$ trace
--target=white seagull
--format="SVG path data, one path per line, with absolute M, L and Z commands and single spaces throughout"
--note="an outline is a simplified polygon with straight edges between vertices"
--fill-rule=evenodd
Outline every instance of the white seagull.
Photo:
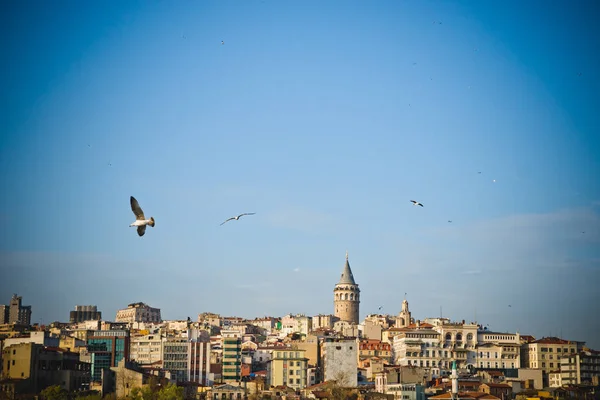
M 221 45 L 224 45 L 224 41 L 221 41 Z
M 409 200 L 414 204 L 412 205 L 419 206 L 423 207 L 423 204 L 414 200 Z
M 136 221 L 129 225 L 130 227 L 135 226 L 137 227 L 137 232 L 140 237 L 144 235 L 146 229 L 146 225 L 150 225 L 151 227 L 155 227 L 155 221 L 153 217 L 150 217 L 150 219 L 146 219 L 144 215 L 143 211 L 139 205 L 137 200 L 132 196 L 130 198 L 131 209 L 136 217 Z
M 234 220 L 239 220 L 240 218 L 240 217 L 248 215 L 253 215 L 256 213 L 243 213 L 233 217 L 229 218 L 219 225 L 222 225 L 229 221 Z

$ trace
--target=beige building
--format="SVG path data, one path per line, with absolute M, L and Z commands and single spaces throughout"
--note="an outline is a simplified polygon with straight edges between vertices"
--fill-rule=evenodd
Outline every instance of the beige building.
M 72 352 L 79 353 L 81 348 L 86 347 L 86 341 L 77 338 L 72 336 L 60 336 L 59 347 L 65 349 Z
M 307 359 L 308 365 L 313 366 L 317 366 L 319 361 L 319 338 L 315 335 L 310 334 L 305 337 L 305 340 L 301 341 L 294 341 L 289 344 L 293 347 L 305 351 L 304 355 Z
M 117 311 L 115 322 L 119 323 L 152 322 L 161 322 L 161 316 L 160 309 L 151 307 L 143 303 L 139 302 L 140 303 L 135 303 L 129 304 L 127 308 L 123 309 Z
M 161 334 L 147 334 L 149 335 L 131 336 L 130 341 L 130 359 L 140 364 L 155 364 L 163 361 L 163 344 L 168 339 L 161 337 Z
M 312 317 L 312 329 L 315 330 L 324 328 L 327 329 L 332 329 L 335 322 L 336 322 L 340 319 L 331 314 L 327 315 L 324 315 L 320 314 Z
M 577 343 L 555 337 L 547 337 L 524 344 L 521 346 L 521 365 L 525 368 L 541 369 L 545 375 L 560 368 L 560 359 L 565 356 L 576 353 L 577 349 Z
M 521 348 L 521 338 L 519 333 L 493 332 L 489 331 L 479 331 L 477 334 L 477 343 L 476 358 L 473 363 L 478 368 L 503 368 L 517 369 L 521 367 L 521 358 L 520 354 Z
M 307 387 L 307 368 L 308 360 L 305 356 L 305 351 L 301 349 L 281 349 L 272 352 L 272 356 L 267 365 L 267 386 L 277 386 L 284 385 L 299 390 Z
M 79 361 L 79 354 L 54 347 L 49 347 L 36 343 L 30 342 L 5 346 L 2 351 L 2 370 L 0 376 L 0 381 L 12 380 L 21 382 L 15 390 L 16 394 L 36 394 L 48 386 L 57 385 L 68 391 L 78 390 L 90 382 L 90 365 Z
M 346 260 L 344 268 L 339 281 L 334 288 L 334 315 L 341 320 L 358 325 L 359 321 L 360 290 L 354 279 L 348 260 L 348 255 L 346 252 Z

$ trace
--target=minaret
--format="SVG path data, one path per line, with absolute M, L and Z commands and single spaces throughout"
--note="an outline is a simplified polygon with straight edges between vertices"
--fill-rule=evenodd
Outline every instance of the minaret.
M 453 399 L 457 399 L 458 397 L 458 376 L 456 366 L 456 361 L 452 361 L 452 368 L 451 379 L 452 383 L 451 392 L 451 398 Z
M 346 252 L 346 260 L 344 268 L 339 281 L 334 288 L 334 315 L 344 321 L 356 324 L 359 324 L 359 314 L 360 290 L 354 279 L 348 260 L 348 252 Z

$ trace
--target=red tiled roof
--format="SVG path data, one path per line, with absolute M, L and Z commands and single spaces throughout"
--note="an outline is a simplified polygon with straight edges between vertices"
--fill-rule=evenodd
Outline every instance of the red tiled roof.
M 511 386 L 507 384 L 501 383 L 484 383 L 491 388 L 511 388 Z
M 530 343 L 550 344 L 573 344 L 571 343 L 573 342 L 562 339 L 555 337 L 546 337 L 539 339 L 532 342 Z
M 489 400 L 500 400 L 498 397 L 488 394 L 481 392 L 458 392 L 458 399 L 468 399 Z M 448 399 L 452 398 L 452 394 L 449 392 L 447 392 L 442 394 L 430 397 L 428 399 Z

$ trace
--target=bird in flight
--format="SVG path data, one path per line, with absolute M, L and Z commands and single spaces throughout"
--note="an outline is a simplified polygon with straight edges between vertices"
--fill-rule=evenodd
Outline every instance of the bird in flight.
M 131 209 L 136 217 L 136 221 L 129 225 L 130 227 L 135 226 L 137 227 L 137 232 L 140 237 L 144 235 L 146 229 L 146 225 L 150 225 L 151 227 L 155 227 L 155 221 L 153 217 L 150 217 L 150 219 L 146 219 L 144 215 L 143 211 L 139 205 L 138 201 L 132 196 L 130 198 Z
M 222 225 L 229 221 L 234 220 L 239 220 L 240 218 L 240 217 L 248 215 L 253 215 L 256 213 L 243 213 L 233 217 L 229 218 L 219 225 Z
M 224 41 L 221 41 L 221 45 L 224 45 Z
M 452 220 L 448 220 L 448 223 L 452 223 Z
M 423 207 L 423 204 L 414 200 L 409 200 L 414 204 L 412 205 L 419 206 Z
M 384 306 L 380 306 L 379 305 L 378 310 L 381 310 L 383 307 Z

